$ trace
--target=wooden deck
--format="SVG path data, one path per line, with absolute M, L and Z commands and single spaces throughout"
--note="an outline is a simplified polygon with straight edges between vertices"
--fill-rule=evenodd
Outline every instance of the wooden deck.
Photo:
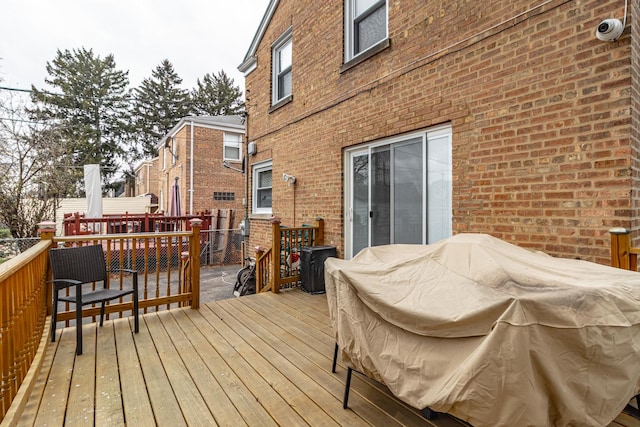
M 206 304 L 198 310 L 186 308 L 143 315 L 139 334 L 133 335 L 131 322 L 127 319 L 108 320 L 101 330 L 94 324 L 84 326 L 84 355 L 75 357 L 75 331 L 73 327 L 58 330 L 59 340 L 48 345 L 43 368 L 23 412 L 19 425 L 173 426 L 187 425 L 264 426 L 426 426 L 459 427 L 467 424 L 445 415 L 434 421 L 425 420 L 419 413 L 390 396 L 385 387 L 354 374 L 348 410 L 342 410 L 345 368 L 340 364 L 336 374 L 330 373 L 334 345 L 325 296 L 293 290 L 275 294 L 261 294 Z M 640 427 L 640 422 L 622 413 L 612 426 Z

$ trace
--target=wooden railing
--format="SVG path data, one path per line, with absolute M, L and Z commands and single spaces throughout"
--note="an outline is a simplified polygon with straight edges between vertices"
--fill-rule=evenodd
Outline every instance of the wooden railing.
M 200 253 L 200 224 L 193 225 L 200 220 L 194 219 L 191 224 L 191 230 L 182 232 L 116 234 L 58 237 L 53 238 L 54 246 L 80 246 L 90 244 L 99 244 L 104 247 L 107 266 L 111 269 L 133 269 L 138 271 L 140 295 L 139 307 L 145 312 L 189 305 L 197 309 L 199 302 L 199 256 L 191 256 Z M 110 314 L 117 314 L 120 318 L 132 310 L 132 302 L 109 304 L 106 310 L 108 320 Z M 73 305 L 66 304 L 65 309 L 59 308 L 58 319 L 68 324 L 74 317 Z M 111 276 L 108 286 L 121 288 L 127 285 L 129 278 L 125 275 Z M 84 317 L 94 317 L 99 314 L 99 307 L 83 309 Z M 188 253 L 188 257 L 182 257 L 184 252 Z M 185 272 L 187 262 L 190 270 Z
M 139 307 L 145 312 L 189 305 L 194 308 L 199 307 L 200 277 L 200 219 L 192 219 L 189 232 L 144 233 L 55 237 L 55 222 L 41 224 L 41 242 L 27 251 L 0 265 L 0 419 L 4 418 L 8 411 L 17 411 L 27 403 L 21 396 L 28 396 L 28 388 L 33 385 L 33 381 L 26 381 L 26 377 L 33 379 L 38 368 L 34 362 L 37 353 L 43 353 L 50 331 L 47 325 L 52 309 L 51 289 L 47 281 L 50 274 L 48 252 L 51 246 L 101 244 L 105 250 L 108 268 L 129 268 L 138 270 L 140 293 Z M 132 311 L 132 303 L 119 301 L 106 307 L 107 318 L 116 315 L 121 317 Z M 74 313 L 67 304 L 59 309 L 58 320 L 68 325 L 74 317 Z M 110 276 L 108 286 L 125 286 L 125 275 Z M 83 309 L 83 317 L 94 317 L 99 314 L 99 306 Z
M 0 420 L 8 412 L 9 408 L 26 376 L 38 350 L 45 328 L 48 301 L 47 282 L 48 252 L 51 242 L 43 241 L 0 266 Z
M 275 293 L 284 288 L 297 286 L 300 280 L 300 262 L 299 257 L 301 253 L 302 247 L 322 245 L 324 240 L 324 221 L 317 217 L 315 226 L 307 225 L 300 227 L 281 227 L 279 218 L 273 218 L 272 223 L 272 245 L 271 249 L 256 248 L 256 293 L 263 292 L 270 290 Z
M 609 230 L 611 237 L 611 266 L 629 270 L 638 271 L 638 256 L 640 253 L 640 248 L 634 247 L 631 246 L 631 232 L 624 228 L 613 228 Z

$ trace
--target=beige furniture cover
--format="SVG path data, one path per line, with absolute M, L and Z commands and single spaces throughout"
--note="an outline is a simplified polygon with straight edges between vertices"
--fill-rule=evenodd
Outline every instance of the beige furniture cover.
M 515 426 L 603 426 L 612 421 L 639 390 L 640 376 L 640 274 L 584 261 L 557 258 L 520 248 L 487 235 L 460 234 L 432 245 L 391 245 L 365 249 L 350 261 L 330 257 L 325 264 L 325 283 L 331 318 L 342 358 L 348 365 L 387 385 L 394 395 L 414 407 L 449 413 L 478 427 Z

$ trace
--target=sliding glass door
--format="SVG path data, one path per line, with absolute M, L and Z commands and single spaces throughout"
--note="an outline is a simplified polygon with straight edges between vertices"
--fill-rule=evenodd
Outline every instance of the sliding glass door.
M 365 247 L 398 243 L 417 244 L 430 243 L 451 235 L 451 130 L 447 128 L 413 134 L 406 137 L 377 142 L 366 147 L 347 152 L 346 161 L 345 203 L 346 211 L 345 242 L 346 258 L 352 257 Z

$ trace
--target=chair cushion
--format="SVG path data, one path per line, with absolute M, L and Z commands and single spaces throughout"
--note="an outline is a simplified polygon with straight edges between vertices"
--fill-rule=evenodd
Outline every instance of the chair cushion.
M 133 289 L 97 289 L 94 291 L 84 292 L 82 296 L 82 305 L 97 303 L 95 302 L 101 302 L 104 300 L 109 300 L 118 298 L 133 293 Z M 75 294 L 67 296 L 59 296 L 58 301 L 75 302 Z

